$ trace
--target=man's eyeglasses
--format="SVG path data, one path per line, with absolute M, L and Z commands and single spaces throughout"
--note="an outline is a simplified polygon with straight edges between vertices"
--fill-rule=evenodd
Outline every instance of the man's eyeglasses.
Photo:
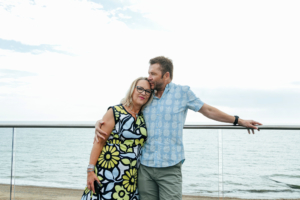
M 145 90 L 145 93 L 148 97 L 151 93 L 151 90 L 147 90 L 140 86 L 136 86 L 137 90 L 139 93 L 143 93 Z

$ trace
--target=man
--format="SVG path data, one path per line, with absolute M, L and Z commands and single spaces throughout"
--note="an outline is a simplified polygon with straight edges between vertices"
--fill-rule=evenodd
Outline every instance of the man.
M 185 159 L 182 138 L 183 127 L 185 122 L 186 116 L 188 109 L 198 112 L 209 118 L 217 121 L 237 124 L 252 129 L 259 129 L 254 125 L 261 125 L 260 123 L 252 120 L 244 120 L 236 116 L 229 115 L 209 105 L 204 103 L 192 92 L 188 86 L 183 86 L 172 83 L 173 73 L 173 64 L 171 60 L 163 56 L 159 56 L 150 60 L 149 75 L 148 79 L 151 85 L 151 89 L 155 90 L 155 94 L 152 103 L 146 107 L 143 113 L 147 127 L 148 138 L 143 148 L 143 152 L 141 158 L 141 164 L 138 173 L 138 186 L 141 200 L 177 200 L 182 199 L 182 183 L 181 166 Z M 101 121 L 97 121 L 96 126 L 96 135 L 102 138 L 101 134 L 106 134 L 100 129 Z

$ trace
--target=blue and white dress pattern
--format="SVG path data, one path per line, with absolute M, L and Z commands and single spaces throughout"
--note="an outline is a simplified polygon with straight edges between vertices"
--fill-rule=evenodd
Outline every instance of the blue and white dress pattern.
M 106 143 L 102 150 L 95 167 L 95 173 L 102 184 L 100 193 L 94 193 L 86 187 L 82 196 L 81 200 L 106 200 L 110 199 L 125 200 L 139 200 L 139 195 L 137 185 L 138 176 L 137 176 L 140 160 L 141 150 L 147 138 L 147 131 L 145 121 L 142 112 L 139 113 L 136 119 L 121 105 L 111 107 L 114 113 L 115 122 L 115 126 Z

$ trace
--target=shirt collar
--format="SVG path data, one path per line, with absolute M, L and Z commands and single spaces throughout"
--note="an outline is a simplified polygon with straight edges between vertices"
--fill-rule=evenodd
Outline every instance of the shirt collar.
M 162 97 L 167 93 L 168 93 L 171 88 L 172 88 L 174 84 L 171 82 L 168 84 L 167 84 L 163 93 Z M 159 98 L 154 95 L 154 98 L 158 99 Z
M 170 83 L 166 85 L 165 91 L 168 91 L 172 88 L 173 84 L 171 81 Z

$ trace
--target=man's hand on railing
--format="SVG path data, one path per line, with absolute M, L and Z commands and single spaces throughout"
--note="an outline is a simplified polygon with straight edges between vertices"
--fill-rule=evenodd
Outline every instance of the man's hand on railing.
M 95 132 L 94 141 L 93 143 L 97 142 L 98 144 L 99 142 L 99 138 L 101 138 L 105 140 L 105 137 L 102 135 L 109 135 L 101 129 L 101 127 L 105 122 L 101 120 L 98 120 L 95 125 Z
M 247 128 L 250 128 L 248 129 L 247 129 L 249 134 L 250 134 L 250 130 L 251 128 L 253 135 L 254 133 L 254 129 L 255 129 L 259 131 L 258 127 L 256 126 L 258 125 L 262 125 L 262 124 L 253 120 L 245 120 L 239 119 L 238 122 L 238 124 Z

